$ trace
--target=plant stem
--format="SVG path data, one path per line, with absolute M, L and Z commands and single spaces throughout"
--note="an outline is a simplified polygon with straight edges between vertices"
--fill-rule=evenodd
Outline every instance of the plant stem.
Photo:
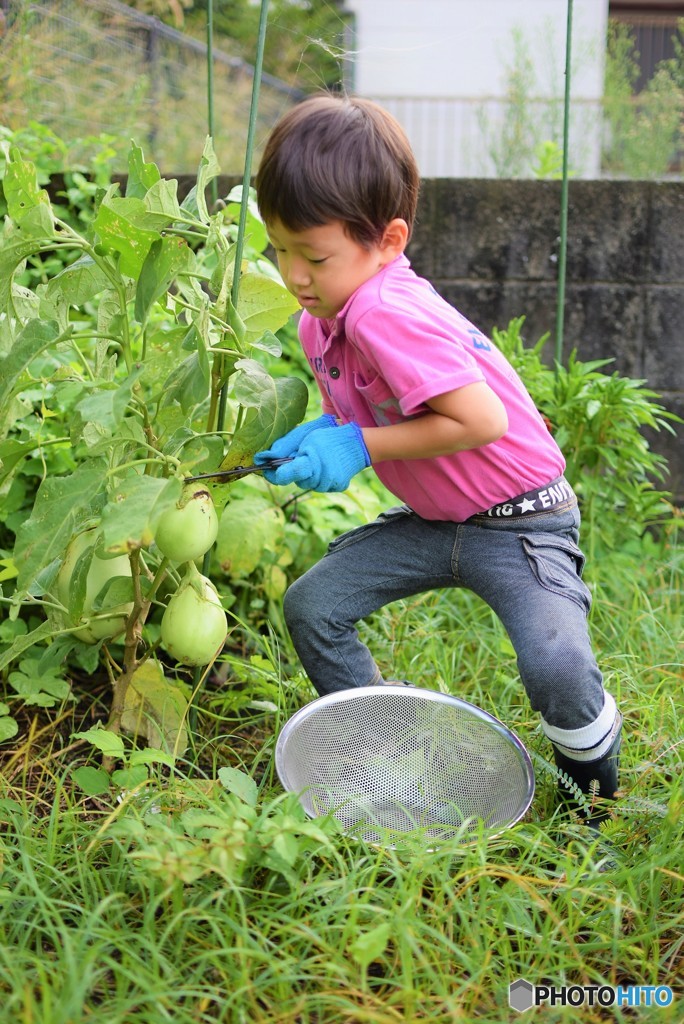
M 130 553 L 130 559 L 134 593 L 134 603 L 126 624 L 126 636 L 124 646 L 123 670 L 114 682 L 112 704 L 106 729 L 119 735 L 127 691 L 133 676 L 148 655 L 138 658 L 138 650 L 142 634 L 142 629 L 148 614 L 155 594 L 167 573 L 169 560 L 163 558 L 155 574 L 149 594 L 143 598 L 140 580 L 141 572 L 140 550 L 136 549 Z M 103 768 L 111 773 L 113 767 L 114 759 L 103 756 Z
M 142 465 L 146 466 L 159 464 L 159 458 L 140 458 L 115 466 L 108 470 L 106 476 L 111 477 L 115 476 L 120 473 L 131 468 Z M 180 465 L 179 461 L 173 457 L 165 456 L 160 456 L 166 461 L 170 462 L 176 467 Z
M 169 559 L 164 556 L 154 576 L 151 587 L 146 599 L 146 603 L 149 607 L 159 587 L 168 573 Z
M 209 318 L 216 326 L 220 327 L 224 334 L 228 334 L 232 336 L 236 344 L 238 344 L 238 340 L 231 325 L 224 320 L 213 311 L 209 310 L 208 313 Z M 175 303 L 185 309 L 198 314 L 203 311 L 199 307 L 185 300 L 180 295 L 176 294 L 172 297 Z M 228 350 L 221 350 L 237 355 L 242 355 L 240 349 Z M 200 280 L 207 280 L 199 275 L 194 275 Z M 213 352 L 218 350 L 212 347 Z

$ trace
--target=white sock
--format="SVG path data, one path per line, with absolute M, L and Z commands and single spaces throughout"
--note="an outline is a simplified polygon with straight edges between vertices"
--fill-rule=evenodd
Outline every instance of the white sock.
M 580 762 L 592 762 L 603 756 L 613 743 L 621 722 L 614 698 L 606 692 L 603 709 L 593 723 L 576 730 L 561 729 L 550 725 L 542 719 L 542 728 L 545 734 L 558 750 L 570 759 Z

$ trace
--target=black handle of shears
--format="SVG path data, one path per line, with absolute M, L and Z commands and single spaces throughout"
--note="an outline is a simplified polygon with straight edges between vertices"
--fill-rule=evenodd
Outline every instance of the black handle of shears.
M 292 461 L 293 457 L 283 457 L 285 458 L 273 459 L 261 464 L 243 467 L 241 466 L 226 470 L 218 470 L 213 472 L 201 474 L 185 478 L 185 483 L 213 479 L 237 479 L 250 474 L 276 468 L 288 462 Z

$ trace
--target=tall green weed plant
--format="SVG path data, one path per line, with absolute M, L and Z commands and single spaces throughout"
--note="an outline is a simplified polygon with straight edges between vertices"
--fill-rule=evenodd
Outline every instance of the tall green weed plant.
M 633 541 L 640 544 L 649 528 L 671 522 L 673 513 L 671 494 L 666 490 L 667 460 L 652 449 L 644 430 L 673 432 L 677 417 L 664 408 L 655 392 L 646 387 L 644 381 L 604 372 L 611 360 L 582 361 L 572 351 L 566 365 L 551 366 L 543 360 L 543 351 L 549 337 L 545 335 L 532 346 L 527 346 L 522 335 L 524 320 L 522 316 L 511 321 L 506 330 L 494 329 L 493 339 L 520 374 L 536 405 L 547 419 L 550 429 L 566 457 L 568 478 L 578 494 L 591 556 L 609 554 Z

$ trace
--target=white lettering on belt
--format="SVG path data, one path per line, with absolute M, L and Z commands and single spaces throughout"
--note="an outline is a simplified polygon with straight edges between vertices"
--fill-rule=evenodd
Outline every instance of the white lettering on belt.
M 509 516 L 513 515 L 513 508 L 511 504 L 499 504 L 490 508 L 486 513 L 488 516 L 493 517 Z

